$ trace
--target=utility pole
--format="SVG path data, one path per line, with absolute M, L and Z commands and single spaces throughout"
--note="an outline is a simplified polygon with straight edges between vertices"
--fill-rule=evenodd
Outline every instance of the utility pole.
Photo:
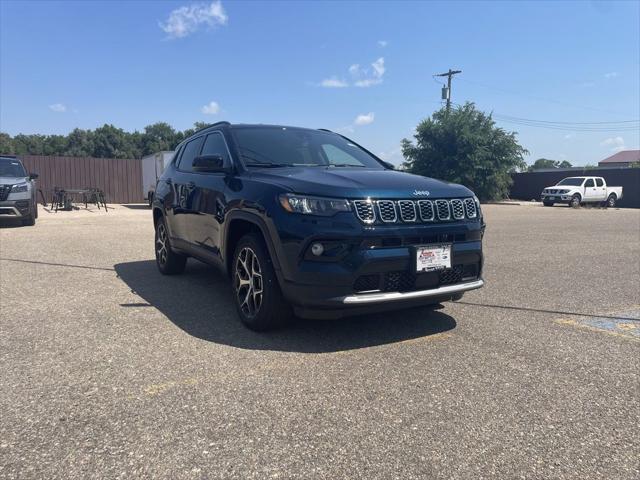
M 446 104 L 447 114 L 450 110 L 451 98 L 451 87 L 452 77 L 457 74 L 462 73 L 462 70 L 453 70 L 449 69 L 448 72 L 444 73 L 433 75 L 439 77 L 448 77 L 447 85 L 446 98 Z M 445 99 L 444 92 L 443 93 L 443 99 Z

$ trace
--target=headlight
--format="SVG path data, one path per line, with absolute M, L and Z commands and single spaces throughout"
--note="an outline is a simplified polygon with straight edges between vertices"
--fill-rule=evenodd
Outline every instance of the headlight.
M 559 193 L 561 194 L 565 194 L 569 193 L 569 190 L 560 190 Z
M 285 210 L 292 213 L 297 213 L 324 216 L 332 216 L 340 212 L 351 211 L 350 203 L 344 199 L 325 198 L 321 197 L 306 196 L 291 194 L 281 194 L 279 198 L 280 203 Z
M 473 198 L 476 204 L 478 212 L 478 218 L 482 218 L 482 213 L 479 199 L 474 194 Z
M 18 193 L 27 192 L 29 187 L 29 183 L 21 183 L 23 184 L 19 184 L 13 185 L 13 186 L 10 191 L 10 193 Z

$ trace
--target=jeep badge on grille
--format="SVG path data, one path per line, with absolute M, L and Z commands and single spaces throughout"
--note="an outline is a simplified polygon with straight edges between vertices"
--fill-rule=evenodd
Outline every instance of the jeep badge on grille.
M 412 194 L 412 195 L 417 196 L 429 196 L 430 194 L 431 193 L 427 190 L 414 190 L 414 191 Z

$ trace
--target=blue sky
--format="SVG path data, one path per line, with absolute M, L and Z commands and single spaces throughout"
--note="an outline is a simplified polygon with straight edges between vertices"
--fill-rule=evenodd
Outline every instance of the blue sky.
M 604 124 L 585 132 L 510 123 L 512 117 L 558 122 L 614 122 L 640 119 L 640 2 L 292 2 L 89 1 L 39 2 L 0 0 L 0 130 L 10 133 L 66 133 L 76 127 L 93 128 L 109 122 L 130 131 L 157 121 L 166 121 L 181 130 L 196 122 L 225 120 L 248 123 L 274 123 L 335 129 L 397 164 L 401 159 L 399 144 L 419 122 L 440 106 L 440 86 L 431 75 L 453 68 L 464 70 L 454 79 L 453 102 L 474 101 L 482 110 L 495 112 L 502 128 L 517 131 L 520 142 L 531 152 L 528 161 L 540 157 L 569 160 L 575 164 L 594 163 L 620 149 L 638 149 L 639 132 L 622 124 Z

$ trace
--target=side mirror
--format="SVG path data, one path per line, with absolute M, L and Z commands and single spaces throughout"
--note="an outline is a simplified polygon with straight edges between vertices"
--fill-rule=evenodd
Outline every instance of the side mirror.
M 29 175 L 29 179 L 32 180 L 36 179 L 40 176 L 36 173 L 30 173 Z
M 392 163 L 384 161 L 382 161 L 383 165 L 389 169 L 395 170 L 395 165 L 392 164 Z
M 219 155 L 202 155 L 194 158 L 192 165 L 193 167 L 193 171 L 207 173 L 227 173 L 230 169 L 224 165 L 224 158 Z

